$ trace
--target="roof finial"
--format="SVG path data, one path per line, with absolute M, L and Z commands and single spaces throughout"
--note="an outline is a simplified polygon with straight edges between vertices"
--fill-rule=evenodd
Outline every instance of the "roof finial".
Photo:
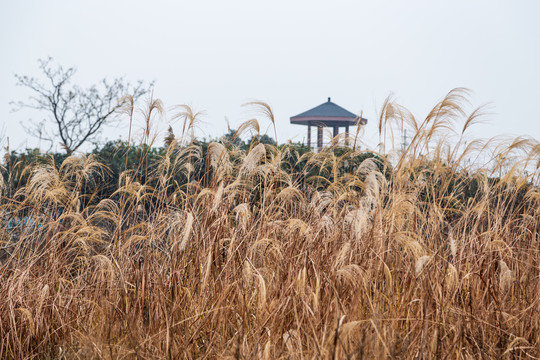
M 329 96 L 328 98 L 328 102 L 331 102 L 331 98 Z

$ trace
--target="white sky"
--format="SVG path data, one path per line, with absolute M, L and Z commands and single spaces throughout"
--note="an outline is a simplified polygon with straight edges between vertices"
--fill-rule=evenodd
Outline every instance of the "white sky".
M 198 136 L 215 137 L 227 132 L 226 116 L 233 127 L 254 116 L 242 104 L 251 99 L 267 101 L 275 110 L 279 142 L 289 139 L 300 141 L 305 138 L 305 127 L 289 124 L 289 117 L 318 105 L 331 96 L 333 101 L 351 111 L 362 112 L 369 120 L 365 135 L 367 143 L 376 144 L 376 117 L 385 98 L 391 93 L 418 118 L 424 117 L 434 104 L 454 87 L 466 87 L 474 91 L 471 101 L 475 107 L 490 102 L 492 115 L 487 117 L 488 125 L 480 125 L 475 133 L 482 137 L 503 134 L 540 136 L 540 124 L 537 106 L 540 98 L 540 1 L 460 1 L 291 1 L 258 1 L 252 0 L 200 1 L 24 1 L 0 0 L 0 46 L 4 55 L 0 58 L 0 127 L 9 138 L 12 150 L 37 146 L 37 140 L 27 137 L 19 123 L 31 117 L 40 119 L 46 116 L 25 110 L 12 114 L 10 100 L 25 100 L 31 93 L 15 85 L 14 74 L 40 75 L 36 59 L 51 56 L 65 67 L 75 65 L 78 69 L 75 81 L 85 87 L 102 79 L 123 76 L 129 80 L 156 80 L 154 96 L 162 99 L 167 108 L 185 103 L 207 113 Z M 125 138 L 126 127 L 105 130 L 101 139 Z M 261 120 L 261 127 L 266 130 L 268 123 Z

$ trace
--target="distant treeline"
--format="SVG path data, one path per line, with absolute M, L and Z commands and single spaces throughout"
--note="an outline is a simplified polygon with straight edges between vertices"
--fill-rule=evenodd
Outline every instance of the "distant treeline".
M 213 141 L 224 145 L 233 162 L 238 161 L 257 144 L 269 145 L 269 149 L 277 148 L 274 140 L 267 135 L 257 135 L 246 141 L 234 136 L 235 130 L 231 131 L 218 139 L 199 139 L 186 146 L 180 146 L 171 139 L 166 138 L 165 145 L 161 147 L 153 147 L 143 144 L 135 144 L 120 140 L 110 141 L 101 146 L 97 146 L 84 156 L 93 156 L 103 167 L 103 171 L 99 172 L 99 176 L 86 184 L 88 193 L 92 193 L 95 200 L 112 197 L 118 188 L 122 174 L 128 175 L 142 184 L 152 185 L 157 183 L 156 170 L 166 162 L 170 163 L 174 187 L 182 187 L 189 183 L 195 183 L 206 186 L 212 186 L 209 182 L 212 177 L 212 168 L 209 163 L 208 148 Z M 14 151 L 5 155 L 2 174 L 4 178 L 6 196 L 14 196 L 17 190 L 26 185 L 36 165 L 53 164 L 59 170 L 69 154 L 62 153 L 44 153 L 37 149 L 27 149 L 23 152 Z M 289 142 L 278 146 L 281 150 L 285 149 L 286 156 L 281 161 L 282 168 L 290 174 L 294 183 L 303 184 L 316 177 L 316 186 L 323 188 L 333 180 L 334 175 L 329 162 L 318 164 L 305 154 L 312 152 L 305 144 Z M 358 153 L 346 148 L 335 148 L 331 150 L 336 156 L 352 155 L 340 163 L 339 174 L 353 172 L 364 159 L 375 158 L 382 172 L 385 167 L 384 161 L 375 154 L 370 152 Z M 191 164 L 192 168 L 186 170 L 185 163 Z M 268 151 L 267 157 L 272 157 L 272 151 Z
M 265 162 L 279 155 L 280 168 L 291 177 L 283 180 L 283 187 L 293 184 L 300 189 L 314 189 L 323 190 L 335 185 L 335 179 L 345 179 L 347 174 L 354 174 L 364 160 L 371 159 L 389 181 L 394 176 L 392 167 L 386 159 L 372 152 L 362 152 L 346 147 L 329 147 L 319 154 L 312 153 L 306 145 L 291 142 L 277 146 L 272 138 L 266 135 L 244 140 L 234 136 L 235 130 L 231 131 L 218 139 L 208 140 L 204 139 L 196 140 L 185 146 L 179 146 L 174 138 L 165 139 L 165 146 L 153 147 L 143 144 L 129 144 L 123 140 L 110 141 L 101 146 L 97 146 L 84 156 L 92 157 L 101 164 L 100 171 L 95 171 L 92 179 L 86 179 L 81 187 L 83 206 L 95 204 L 104 199 L 118 198 L 123 176 L 130 176 L 131 180 L 154 188 L 162 180 L 158 174 L 164 174 L 163 167 L 167 167 L 167 187 L 172 194 L 179 189 L 187 193 L 191 185 L 206 187 L 216 186 L 210 161 L 209 144 L 216 143 L 223 145 L 232 164 L 231 175 L 237 177 L 243 160 L 256 145 L 263 144 L 267 147 Z M 506 186 L 497 178 L 489 178 L 482 174 L 469 174 L 465 172 L 457 172 L 455 168 L 432 164 L 424 161 L 411 170 L 411 181 L 416 182 L 422 189 L 417 200 L 426 204 L 439 201 L 441 208 L 449 210 L 443 216 L 449 221 L 455 221 L 460 215 L 455 203 L 465 204 L 471 201 L 479 201 L 486 192 L 485 187 L 499 189 L 498 205 L 502 199 L 508 212 L 527 205 L 524 197 L 531 185 L 526 184 L 505 200 Z M 59 170 L 69 154 L 61 153 L 43 153 L 36 149 L 28 149 L 24 152 L 14 151 L 4 157 L 2 173 L 4 180 L 4 196 L 16 198 L 17 191 L 26 185 L 34 170 L 44 164 L 53 164 Z M 252 204 L 257 203 L 264 184 L 253 189 Z M 351 185 L 359 191 L 364 191 L 362 183 Z M 392 187 L 400 185 L 390 181 Z M 446 177 L 439 176 L 446 171 Z

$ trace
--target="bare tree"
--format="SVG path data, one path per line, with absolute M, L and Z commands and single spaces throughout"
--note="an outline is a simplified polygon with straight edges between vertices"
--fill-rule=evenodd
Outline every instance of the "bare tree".
M 66 69 L 59 65 L 52 65 L 52 58 L 38 60 L 39 66 L 46 78 L 44 82 L 32 77 L 21 75 L 15 75 L 18 86 L 23 86 L 32 90 L 34 94 L 26 101 L 20 101 L 12 103 L 17 111 L 23 108 L 31 108 L 48 112 L 49 120 L 54 123 L 53 129 L 46 125 L 47 121 L 36 122 L 31 120 L 29 125 L 23 125 L 30 134 L 42 140 L 54 141 L 59 138 L 60 144 L 69 155 L 86 142 L 95 138 L 105 125 L 110 124 L 117 120 L 117 112 L 127 100 L 124 96 L 129 95 L 135 100 L 149 91 L 153 83 L 146 85 L 140 80 L 134 86 L 118 77 L 111 82 L 104 79 L 98 84 L 85 89 L 70 83 L 77 70 L 73 67 Z

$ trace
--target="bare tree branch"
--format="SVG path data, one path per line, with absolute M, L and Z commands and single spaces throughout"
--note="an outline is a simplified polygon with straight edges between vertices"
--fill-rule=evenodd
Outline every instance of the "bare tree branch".
M 46 111 L 49 115 L 49 119 L 55 126 L 51 133 L 46 132 L 42 122 L 30 121 L 30 126 L 23 125 L 34 136 L 39 135 L 40 139 L 59 138 L 61 146 L 65 149 L 68 154 L 77 150 L 86 142 L 97 136 L 104 126 L 112 123 L 117 120 L 116 114 L 123 106 L 126 100 L 125 96 L 130 95 L 135 100 L 148 92 L 154 83 L 145 84 L 142 80 L 133 85 L 121 78 L 117 78 L 110 82 L 103 78 L 98 84 L 85 89 L 70 83 L 77 70 L 73 67 L 65 69 L 60 65 L 52 65 L 52 57 L 44 60 L 38 60 L 40 69 L 45 76 L 46 81 L 43 82 L 35 78 L 22 75 L 15 75 L 18 86 L 22 86 L 32 90 L 33 94 L 25 101 L 12 102 L 15 111 L 28 108 Z

